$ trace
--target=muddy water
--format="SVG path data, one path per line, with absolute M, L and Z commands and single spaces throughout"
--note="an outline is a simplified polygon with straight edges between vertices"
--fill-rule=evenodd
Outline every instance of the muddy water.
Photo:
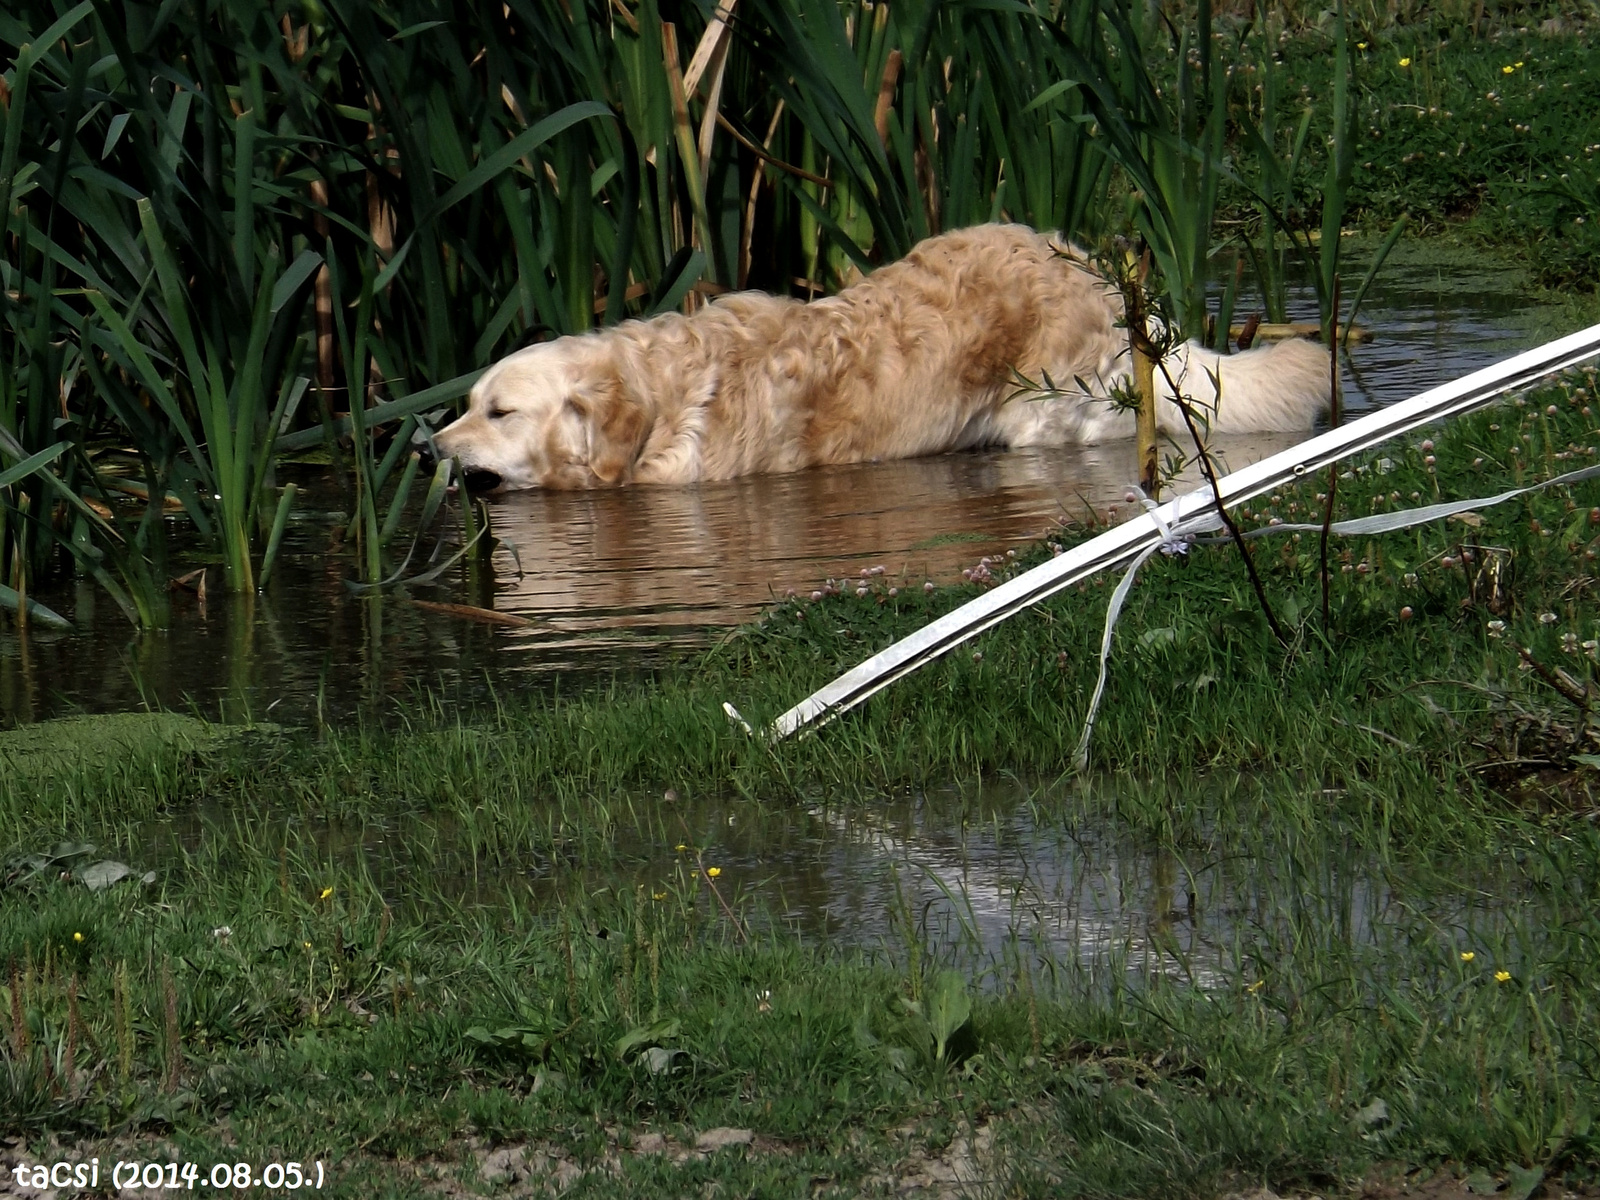
M 412 702 L 418 688 L 438 692 L 448 704 L 485 698 L 490 692 L 551 687 L 559 674 L 638 670 L 673 661 L 790 589 L 809 592 L 825 580 L 876 565 L 912 585 L 955 580 L 965 566 L 1035 537 L 1062 518 L 1105 517 L 1123 496 L 1133 469 L 1131 444 L 977 452 L 673 489 L 634 489 L 584 494 L 512 493 L 492 503 L 494 532 L 517 551 L 497 553 L 492 577 L 458 577 L 383 600 L 357 600 L 342 581 L 353 572 L 347 553 L 332 551 L 342 498 L 313 479 L 269 594 L 244 603 L 177 595 L 172 629 L 136 636 L 105 597 L 86 586 L 38 595 L 78 623 L 69 636 L 35 628 L 25 640 L 8 624 L 0 625 L 0 725 L 77 711 L 115 711 L 147 705 L 295 722 Z M 1469 258 L 1443 262 L 1404 250 L 1374 290 L 1360 319 L 1379 336 L 1351 349 L 1343 364 L 1347 404 L 1352 413 L 1388 403 L 1502 358 L 1532 340 L 1556 334 L 1558 315 L 1529 309 L 1505 268 Z M 490 628 L 412 606 L 411 598 L 488 606 L 532 620 L 523 628 Z M 1286 437 L 1225 440 L 1219 447 L 1226 466 L 1237 468 L 1286 446 Z M 1315 295 L 1303 287 L 1292 296 L 1291 319 L 1315 319 Z

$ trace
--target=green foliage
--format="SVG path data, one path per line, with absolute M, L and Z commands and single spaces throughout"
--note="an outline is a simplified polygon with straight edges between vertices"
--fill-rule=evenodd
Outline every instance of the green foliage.
M 1525 250 L 1535 281 L 1547 286 L 1593 291 L 1597 243 L 1596 179 L 1600 177 L 1600 117 L 1586 98 L 1600 85 L 1600 56 L 1591 37 L 1539 35 L 1505 26 L 1479 39 L 1444 21 L 1388 27 L 1354 16 L 1350 133 L 1355 151 L 1348 195 L 1351 214 L 1385 225 L 1408 213 L 1414 225 L 1433 233 L 1456 230 L 1476 243 Z M 1282 82 L 1302 90 L 1301 111 L 1320 112 L 1332 88 L 1333 48 L 1324 32 L 1306 30 L 1278 46 Z M 1304 147 L 1308 173 L 1326 166 L 1322 140 L 1313 136 Z M 1314 209 L 1318 197 L 1307 186 L 1292 203 Z M 1244 80 L 1251 87 L 1271 81 L 1253 73 Z M 1278 103 L 1294 92 L 1281 87 Z
M 1582 38 L 1466 32 L 1462 16 L 1394 18 L 1360 7 L 1319 26 L 1265 5 L 1249 21 L 1213 16 L 1209 3 L 1161 14 L 1121 0 L 1058 7 L 758 0 L 726 26 L 692 6 L 665 23 L 655 0 L 617 6 L 522 0 L 496 11 L 439 7 L 438 0 L 263 6 L 216 0 L 185 6 L 32 0 L 0 16 L 0 44 L 7 48 L 0 195 L 7 251 L 0 265 L 0 604 L 49 622 L 28 588 L 65 562 L 99 582 L 140 626 L 167 621 L 167 523 L 158 504 L 129 505 L 126 495 L 171 496 L 238 591 L 257 587 L 294 496 L 278 486 L 273 452 L 350 436 L 333 456 L 350 496 L 358 577 L 369 587 L 412 573 L 422 525 L 408 524 L 417 489 L 412 447 L 493 358 L 534 338 L 702 302 L 704 292 L 755 285 L 778 291 L 837 286 L 943 228 L 1010 218 L 1089 241 L 1127 229 L 1149 241 L 1174 320 L 1185 334 L 1204 334 L 1220 207 L 1254 213 L 1246 243 L 1270 314 L 1281 311 L 1289 240 L 1312 264 L 1328 319 L 1345 214 L 1434 222 L 1472 209 L 1481 235 L 1532 246 L 1541 279 L 1582 284 L 1597 229 L 1594 161 L 1600 133 L 1581 101 L 1595 64 Z M 1243 290 L 1229 290 L 1216 341 Z
M 1145 931 L 1159 971 L 1104 947 L 1056 957 L 1013 938 L 975 979 L 905 911 L 893 952 L 802 945 L 744 889 L 737 868 L 703 866 L 727 831 L 774 849 L 783 805 L 878 806 L 890 792 L 973 774 L 1054 775 L 1067 765 L 1090 686 L 1106 591 L 1093 586 L 1014 621 L 806 739 L 768 748 L 727 725 L 719 701 L 770 714 L 878 646 L 993 583 L 1001 564 L 962 587 L 889 595 L 889 580 L 780 606 L 689 669 L 654 682 L 371 728 L 203 737 L 183 724 L 140 722 L 121 752 L 89 722 L 71 728 L 102 755 L 43 755 L 49 730 L 0 751 L 0 841 L 11 884 L 0 892 L 0 1103 L 30 1137 L 176 1139 L 221 1162 L 280 1146 L 341 1163 L 336 1195 L 411 1188 L 402 1159 L 473 1163 L 465 1136 L 548 1147 L 580 1171 L 611 1162 L 619 1189 L 672 1190 L 685 1180 L 772 1180 L 774 1147 L 857 1190 L 902 1159 L 984 1144 L 993 1175 L 1021 1194 L 1209 1195 L 1247 1174 L 1285 1192 L 1395 1164 L 1473 1171 L 1487 1187 L 1580 1173 L 1594 1160 L 1596 881 L 1600 851 L 1592 821 L 1600 730 L 1577 696 L 1600 687 L 1600 618 L 1591 565 L 1600 549 L 1600 491 L 1594 481 L 1540 492 L 1456 522 L 1362 540 L 1336 568 L 1334 637 L 1320 640 L 1313 551 L 1286 538 L 1255 543 L 1271 599 L 1299 635 L 1286 653 L 1267 635 L 1231 545 L 1196 546 L 1185 562 L 1152 563 L 1122 618 L 1092 776 L 1029 792 L 1029 819 L 1064 836 L 1090 821 L 1114 844 L 1156 847 L 1193 875 L 1233 861 L 1252 890 L 1231 939 L 1190 952 L 1162 931 L 1164 900 Z M 1595 461 L 1595 376 L 1581 373 L 1408 445 L 1380 448 L 1340 480 L 1341 516 L 1503 490 Z M 684 1142 L 719 1125 L 752 1130 L 749 1148 L 682 1161 L 627 1150 L 648 1132 Z M 1288 488 L 1252 504 L 1246 526 L 1300 519 L 1316 494 Z M 79 870 L 100 861 L 157 873 L 91 890 Z

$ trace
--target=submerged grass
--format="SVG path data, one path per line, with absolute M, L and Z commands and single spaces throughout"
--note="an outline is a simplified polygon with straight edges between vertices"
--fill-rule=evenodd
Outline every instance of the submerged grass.
M 861 806 L 930 781 L 1066 771 L 1093 679 L 1106 587 L 1076 590 L 988 634 L 811 737 L 769 748 L 728 727 L 720 701 L 766 718 L 889 640 L 973 595 L 1011 564 L 979 563 L 973 584 L 927 592 L 873 575 L 783 603 L 687 669 L 553 701 L 504 698 L 492 714 L 420 713 L 385 726 L 167 744 L 73 767 L 12 751 L 0 787 L 0 844 L 35 851 L 63 839 L 99 842 L 144 872 L 150 815 L 207 814 L 150 886 L 127 881 L 98 892 L 10 860 L 0 901 L 6 1032 L 0 1103 L 39 1155 L 50 1138 L 81 1150 L 210 1161 L 324 1159 L 336 1194 L 375 1195 L 558 1179 L 588 1195 L 679 1192 L 713 1184 L 769 1195 L 861 1194 L 947 1179 L 1013 1195 L 1211 1195 L 1246 1182 L 1329 1192 L 1394 1171 L 1479 1171 L 1483 1187 L 1591 1178 L 1600 1060 L 1595 1057 L 1597 810 L 1600 486 L 1592 479 L 1419 529 L 1339 548 L 1331 634 L 1321 632 L 1315 538 L 1252 543 L 1277 613 L 1296 633 L 1286 651 L 1270 636 L 1230 544 L 1149 565 L 1122 618 L 1088 780 L 1032 800 L 1040 825 L 1095 818 L 1194 863 L 1244 856 L 1264 873 L 1261 909 L 1236 922 L 1217 977 L 1137 970 L 1118 952 L 1063 958 L 1016 941 L 976 980 L 951 975 L 911 914 L 901 944 L 879 952 L 801 942 L 716 860 L 716 834 L 685 822 L 680 796 L 743 795 L 759 805 Z M 1339 487 L 1340 517 L 1505 490 L 1596 462 L 1595 375 L 1581 374 L 1352 466 Z M 379 876 L 361 850 L 335 851 L 314 829 L 323 818 L 405 825 L 411 870 Z M 1246 526 L 1321 513 L 1311 484 L 1257 501 Z M 638 888 L 625 846 L 682 844 L 674 869 Z M 443 869 L 447 858 L 492 881 L 463 900 Z M 694 1151 L 697 1137 L 721 1126 L 737 1148 Z M 1334 888 L 1335 863 L 1354 850 L 1356 878 Z
M 1592 1160 L 1594 982 L 1588 970 L 1599 929 L 1573 888 L 1541 888 L 1499 940 L 1460 941 L 1397 909 L 1391 934 L 1357 947 L 1309 913 L 1287 915 L 1280 936 L 1240 955 L 1228 985 L 1205 990 L 1159 978 L 1109 990 L 1017 971 L 990 993 L 973 996 L 959 980 L 763 934 L 742 945 L 704 895 L 571 896 L 556 911 L 435 909 L 424 916 L 398 913 L 358 876 L 245 851 L 228 868 L 172 878 L 139 902 L 46 883 L 32 892 L 37 911 L 5 928 L 16 1021 L 0 1089 L 30 1143 L 51 1133 L 85 1154 L 327 1162 L 335 1196 L 427 1191 L 435 1171 L 472 1178 L 496 1143 L 525 1151 L 531 1172 L 562 1170 L 592 1195 L 686 1189 L 708 1179 L 779 1195 L 885 1192 L 936 1162 L 965 1159 L 971 1180 L 1017 1195 L 1203 1195 L 1245 1179 L 1287 1186 L 1359 1180 L 1380 1162 L 1469 1164 L 1496 1172 L 1561 1173 Z M 652 1134 L 688 1148 L 705 1132 L 727 1126 L 754 1132 L 748 1152 L 691 1157 L 628 1152 Z M 1598 847 L 1591 835 L 1529 858 L 1530 878 L 1593 877 Z

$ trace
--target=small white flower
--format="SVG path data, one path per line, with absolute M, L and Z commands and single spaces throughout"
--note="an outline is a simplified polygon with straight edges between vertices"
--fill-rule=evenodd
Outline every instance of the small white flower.
M 225 942 L 231 937 L 232 931 L 230 926 L 225 925 L 214 928 L 212 932 L 213 937 L 219 941 Z
M 1495 639 L 1500 639 L 1503 635 L 1506 627 L 1504 622 L 1500 620 L 1491 620 L 1487 625 L 1488 636 Z
M 1553 612 L 1540 613 L 1539 620 L 1542 625 L 1549 625 L 1557 623 L 1559 619 L 1558 615 Z

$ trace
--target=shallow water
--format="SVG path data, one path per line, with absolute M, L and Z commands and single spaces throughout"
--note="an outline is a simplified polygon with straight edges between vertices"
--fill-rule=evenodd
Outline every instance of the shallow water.
M 270 860 L 285 843 L 294 862 L 312 864 L 315 879 L 336 880 L 361 870 L 390 904 L 402 909 L 439 903 L 538 912 L 575 895 L 603 899 L 608 892 L 675 907 L 689 895 L 705 920 L 728 924 L 719 904 L 692 879 L 698 868 L 716 866 L 721 899 L 755 929 L 780 925 L 809 942 L 877 951 L 901 963 L 912 950 L 1007 986 L 1020 969 L 1064 973 L 1076 982 L 1158 978 L 1207 989 L 1237 985 L 1285 945 L 1314 941 L 1354 953 L 1420 938 L 1448 962 L 1462 946 L 1487 946 L 1504 927 L 1519 885 L 1496 878 L 1489 900 L 1480 869 L 1471 888 L 1435 876 L 1421 889 L 1415 869 L 1397 871 L 1351 846 L 1332 825 L 1312 835 L 1231 831 L 1225 845 L 1192 836 L 1177 849 L 1159 848 L 1104 819 L 1072 815 L 1095 809 L 1092 796 L 1000 779 L 973 791 L 950 788 L 887 797 L 870 808 L 764 804 L 731 798 L 676 802 L 637 821 L 617 812 L 603 842 L 495 853 L 439 813 L 384 824 L 216 810 L 149 823 L 132 838 L 137 866 L 161 868 L 210 851 L 226 863 L 230 839 L 242 838 Z
M 648 670 L 709 642 L 719 628 L 747 619 L 775 597 L 877 565 L 911 585 L 958 580 L 962 568 L 1036 538 L 1060 519 L 1106 514 L 1121 502 L 1133 470 L 1131 443 L 1096 447 L 975 452 L 671 489 L 509 494 L 491 503 L 495 533 L 518 552 L 496 554 L 493 576 L 470 583 L 459 576 L 409 593 L 409 598 L 476 604 L 532 619 L 527 628 L 494 628 L 415 608 L 405 595 L 358 601 L 342 583 L 353 572 L 347 554 L 329 551 L 340 500 L 324 485 L 310 489 L 269 594 L 245 603 L 176 595 L 173 629 L 139 637 L 91 586 L 39 596 L 81 626 L 72 636 L 35 628 L 24 642 L 8 624 L 0 629 L 0 725 L 69 713 L 155 706 L 296 722 L 413 702 L 418 688 L 436 691 L 450 704 L 483 700 L 492 692 L 554 686 L 559 674 Z M 1374 341 L 1352 347 L 1343 364 L 1348 410 L 1385 405 L 1500 359 L 1533 341 L 1562 331 L 1517 295 L 1515 273 L 1470 257 L 1441 264 L 1402 248 L 1369 298 L 1359 322 L 1378 332 Z M 1234 469 L 1287 446 L 1291 437 L 1221 440 L 1221 459 Z M 1315 294 L 1303 286 L 1292 296 L 1291 319 L 1315 319 Z

